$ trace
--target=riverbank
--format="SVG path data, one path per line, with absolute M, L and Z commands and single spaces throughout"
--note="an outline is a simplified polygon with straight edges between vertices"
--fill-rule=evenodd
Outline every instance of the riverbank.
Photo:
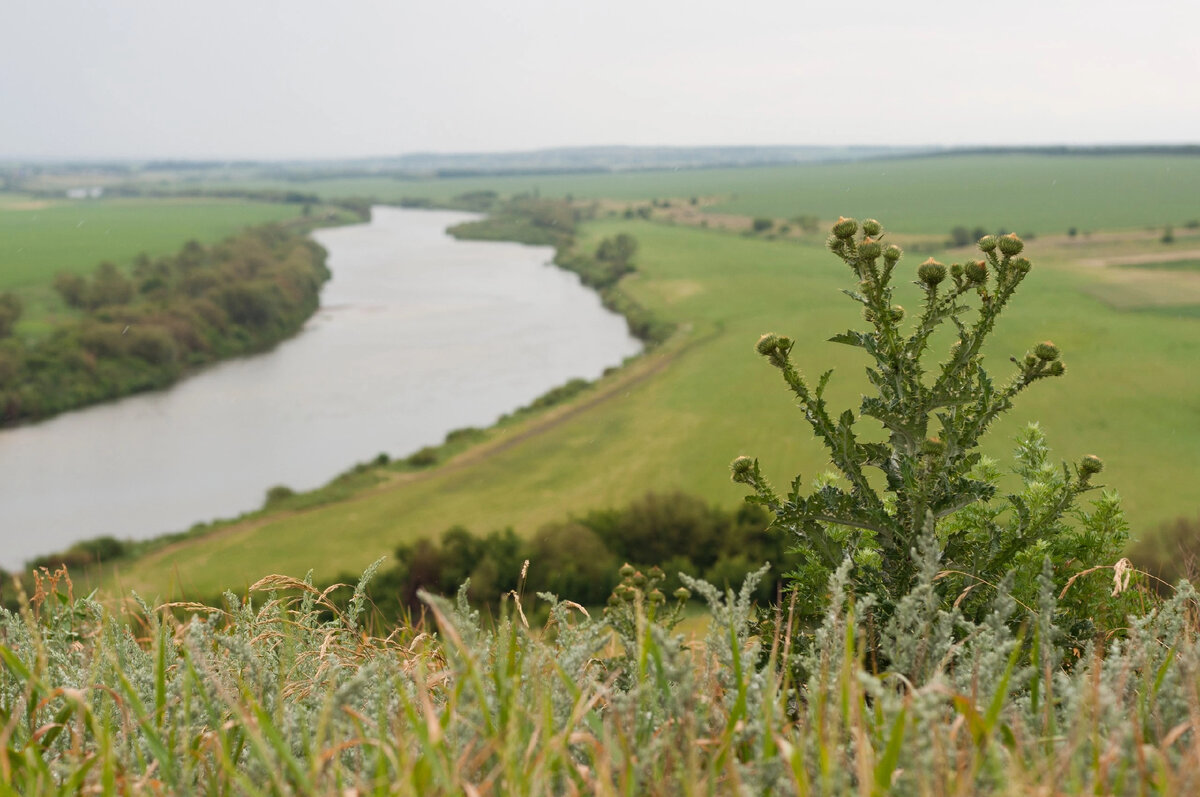
M 306 237 L 316 227 L 362 219 L 326 208 L 326 212 L 302 216 L 288 222 L 252 227 L 207 247 L 191 239 L 172 256 L 138 255 L 127 268 L 104 261 L 90 273 L 68 270 L 53 272 L 53 291 L 46 285 L 53 309 L 37 307 L 37 335 L 23 324 L 11 322 L 0 334 L 0 428 L 46 419 L 60 413 L 151 390 L 166 388 L 209 364 L 266 350 L 296 333 L 316 310 L 320 288 L 329 277 L 324 251 Z M 6 294 L 19 322 L 26 303 L 21 292 Z M 48 268 L 41 278 L 50 283 Z
M 541 408 L 566 400 L 576 388 L 562 390 L 563 380 L 595 378 L 641 349 L 626 333 L 624 320 L 604 310 L 595 293 L 583 287 L 574 275 L 546 265 L 553 251 L 513 245 L 457 242 L 443 234 L 446 226 L 472 218 L 465 214 L 380 208 L 372 225 L 321 231 L 317 237 L 330 251 L 334 278 L 323 295 L 324 308 L 300 336 L 267 356 L 222 365 L 168 393 L 104 407 L 100 438 L 87 416 L 74 414 L 61 420 L 63 439 L 88 439 L 93 450 L 118 446 L 119 461 L 108 460 L 105 474 L 62 474 L 56 482 L 91 483 L 102 476 L 106 481 L 77 523 L 118 539 L 131 536 L 125 526 L 162 530 L 189 527 L 198 518 L 235 515 L 263 506 L 263 494 L 274 484 L 272 507 L 319 502 L 372 479 L 358 470 L 311 494 L 349 464 L 383 451 L 392 467 L 428 467 L 446 452 L 435 445 L 447 431 L 455 430 L 452 451 L 473 442 L 475 427 L 487 427 L 507 412 L 514 424 Z M 237 491 L 232 505 L 211 498 L 180 519 L 155 521 L 151 511 L 194 487 Z M 39 489 L 57 489 L 51 484 L 0 499 L 27 504 L 30 524 L 52 496 L 37 500 Z M 65 556 L 79 565 L 99 550 L 107 560 L 119 549 L 115 539 L 101 546 L 82 545 Z M 237 449 L 217 455 L 222 429 L 235 422 L 230 412 L 242 417 Z M 132 458 L 136 438 L 155 437 L 154 468 L 141 474 L 145 458 Z M 119 520 L 126 506 L 146 502 L 145 517 L 135 523 Z M 22 459 L 57 446 L 30 436 Z M 195 451 L 201 463 L 179 463 L 171 453 Z M 102 443 L 104 429 L 121 430 L 122 442 Z M 545 391 L 529 411 L 513 410 Z M 70 516 L 56 508 L 64 530 L 71 526 Z M 166 476 L 185 464 L 190 475 Z

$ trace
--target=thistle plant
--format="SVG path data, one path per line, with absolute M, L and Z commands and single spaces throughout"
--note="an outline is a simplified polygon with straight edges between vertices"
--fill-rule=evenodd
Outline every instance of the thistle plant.
M 947 266 L 931 258 L 916 268 L 916 283 L 923 295 L 921 309 L 908 324 L 904 309 L 893 302 L 892 281 L 903 253 L 897 245 L 885 245 L 879 221 L 840 218 L 833 228 L 827 247 L 848 266 L 858 285 L 845 293 L 861 306 L 869 329 L 836 334 L 830 341 L 861 348 L 871 361 L 866 370 L 874 394 L 863 396 L 857 416 L 850 408 L 836 415 L 823 398 L 831 370 L 810 382 L 792 361 L 793 340 L 777 334 L 763 334 L 756 348 L 782 375 L 818 439 L 826 446 L 839 478 L 825 478 L 809 493 L 798 475 L 786 495 L 779 495 L 762 476 L 757 460 L 741 456 L 732 463 L 733 480 L 753 487 L 751 499 L 775 513 L 774 526 L 793 535 L 806 563 L 791 575 L 810 614 L 819 613 L 828 578 L 846 559 L 853 563 L 852 578 L 860 594 L 871 593 L 885 620 L 916 581 L 919 557 L 914 554 L 923 536 L 934 538 L 947 592 L 998 583 L 1011 569 L 1029 569 L 1024 581 L 1032 585 L 1045 557 L 1078 571 L 1116 554 L 1124 526 L 1118 510 L 1093 513 L 1086 531 L 1060 539 L 1080 493 L 1090 490 L 1103 462 L 1091 455 L 1060 472 L 1046 466 L 1043 440 L 1025 441 L 1042 452 L 1024 462 L 1025 491 L 996 503 L 998 471 L 977 450 L 982 437 L 1025 388 L 1066 371 L 1058 347 L 1049 341 L 1036 344 L 1021 358 L 1010 358 L 1016 370 L 1004 384 L 997 384 L 984 366 L 983 346 L 1032 266 L 1017 235 L 985 236 L 977 243 L 984 258 Z M 957 333 L 943 362 L 928 366 L 932 340 L 946 323 Z M 887 438 L 880 443 L 860 440 L 858 424 L 864 417 L 879 422 Z

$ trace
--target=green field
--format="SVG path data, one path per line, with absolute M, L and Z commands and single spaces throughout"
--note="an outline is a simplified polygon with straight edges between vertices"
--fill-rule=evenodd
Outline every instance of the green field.
M 373 177 L 292 182 L 258 182 L 245 187 L 309 191 L 328 196 L 373 196 L 390 202 L 405 197 L 448 199 L 465 192 L 489 189 L 505 194 L 535 190 L 544 196 L 629 200 L 710 197 L 720 200 L 711 210 L 784 219 L 807 213 L 826 219 L 841 214 L 886 219 L 893 228 L 910 233 L 944 234 L 958 224 L 1042 235 L 1109 228 L 1178 225 L 1200 218 L 1200 158 L 1183 156 L 1093 156 L 991 155 L 939 157 L 771 167 L 628 172 L 609 174 L 551 175 L 420 180 Z
M 854 304 L 838 293 L 851 283 L 845 267 L 816 242 L 770 241 L 681 226 L 609 220 L 587 224 L 585 247 L 623 230 L 639 238 L 638 273 L 624 283 L 627 291 L 656 312 L 684 326 L 680 338 L 651 355 L 642 368 L 666 357 L 662 371 L 542 433 L 461 468 L 436 470 L 430 477 L 311 511 L 234 526 L 121 567 L 118 582 L 146 594 L 211 594 L 226 586 L 244 586 L 266 572 L 301 573 L 315 566 L 317 579 L 359 569 L 402 541 L 438 533 L 458 522 L 480 533 L 512 525 L 521 535 L 574 513 L 621 504 L 649 490 L 681 489 L 727 506 L 737 505 L 745 491 L 728 480 L 727 462 L 741 453 L 761 456 L 767 475 L 780 485 L 799 471 L 809 480 L 825 469 L 826 459 L 773 370 L 752 351 L 759 334 L 772 330 L 798 339 L 795 358 L 810 376 L 837 367 L 828 395 L 832 406 L 858 406 L 864 362 L 852 348 L 823 342 L 831 335 L 862 323 Z M 990 362 L 998 380 L 1012 372 L 1007 360 L 1047 337 L 1061 346 L 1069 372 L 1064 379 L 1040 383 L 1023 395 L 1015 411 L 993 430 L 986 452 L 1007 463 L 1013 434 L 1028 421 L 1039 420 L 1057 456 L 1071 461 L 1091 452 L 1106 459 L 1104 483 L 1120 489 L 1138 537 L 1161 521 L 1196 511 L 1196 496 L 1186 487 L 1200 479 L 1195 443 L 1200 434 L 1195 398 L 1200 392 L 1200 322 L 1192 318 L 1114 309 L 1083 292 L 1097 276 L 1074 265 L 1075 250 L 1034 241 L 1025 250 L 1035 265 L 993 343 Z M 902 260 L 899 268 L 914 270 L 922 256 Z M 900 301 L 914 307 L 915 288 Z
M 107 260 L 124 267 L 141 251 L 153 256 L 174 253 L 186 240 L 193 239 L 206 243 L 218 240 L 248 226 L 295 217 L 300 213 L 299 205 L 219 199 L 153 199 L 47 200 L 12 194 L 0 194 L 0 291 L 14 290 L 25 300 L 26 308 L 20 331 L 24 334 L 38 334 L 49 327 L 48 315 L 65 309 L 50 286 L 57 272 L 90 273 L 99 262 Z

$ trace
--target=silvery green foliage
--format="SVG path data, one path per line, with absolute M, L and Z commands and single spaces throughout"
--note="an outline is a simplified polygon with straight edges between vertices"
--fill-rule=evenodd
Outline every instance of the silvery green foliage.
M 882 624 L 871 596 L 856 595 L 848 562 L 835 570 L 827 587 L 831 598 L 797 669 L 786 644 L 752 635 L 752 582 L 726 594 L 699 580 L 688 585 L 708 603 L 712 618 L 702 641 L 691 641 L 642 616 L 632 646 L 620 646 L 606 622 L 550 595 L 547 626 L 529 629 L 515 603 L 491 626 L 464 602 L 428 598 L 437 629 L 402 629 L 390 639 L 374 638 L 303 581 L 273 577 L 256 586 L 265 600 L 221 610 L 199 608 L 183 623 L 160 611 L 139 615 L 136 631 L 93 601 L 46 596 L 24 614 L 0 614 L 0 776 L 20 794 L 57 790 L 138 793 L 319 794 L 374 790 L 398 794 L 625 792 L 629 793 L 924 794 L 949 793 L 1195 793 L 1200 771 L 1194 727 L 1200 727 L 1200 640 L 1196 635 L 1200 596 L 1186 583 L 1152 612 L 1129 620 L 1128 633 L 1074 653 L 1057 642 L 1058 593 L 1048 571 L 1041 575 L 1037 600 L 1021 606 L 1004 580 L 991 590 L 989 608 L 976 620 L 934 599 L 940 574 L 936 546 L 924 538 L 910 553 L 917 583 Z

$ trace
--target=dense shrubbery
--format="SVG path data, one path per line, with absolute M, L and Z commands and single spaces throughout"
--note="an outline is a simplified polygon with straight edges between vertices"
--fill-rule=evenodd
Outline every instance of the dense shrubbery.
M 80 317 L 61 323 L 48 338 L 35 342 L 7 339 L 0 343 L 0 424 L 39 418 L 86 404 L 170 384 L 190 368 L 225 357 L 263 350 L 295 332 L 317 307 L 320 287 L 329 277 L 323 249 L 297 231 L 274 225 L 251 229 L 208 248 L 191 241 L 175 256 L 152 259 L 141 255 L 128 275 L 110 263 L 102 263 L 91 277 L 58 275 L 54 286 L 67 305 L 80 311 Z
M 521 586 L 523 562 L 530 561 L 523 585 L 529 592 L 549 592 L 584 605 L 601 605 L 617 585 L 619 567 L 625 562 L 644 569 L 657 565 L 669 574 L 667 589 L 678 588 L 677 572 L 704 577 L 720 585 L 739 584 L 749 572 L 770 561 L 780 573 L 796 558 L 787 556 L 783 536 L 767 531 L 768 520 L 763 510 L 747 505 L 735 513 L 710 506 L 700 499 L 680 493 L 649 494 L 623 508 L 593 511 L 579 517 L 547 524 L 526 540 L 507 528 L 479 536 L 462 527 L 449 528 L 437 539 L 423 539 L 398 547 L 394 564 L 377 573 L 367 593 L 386 624 L 419 605 L 418 593 L 452 594 L 469 578 L 471 599 L 482 602 L 498 600 L 501 595 Z M 776 596 L 777 578 L 764 580 L 755 595 L 763 604 Z

